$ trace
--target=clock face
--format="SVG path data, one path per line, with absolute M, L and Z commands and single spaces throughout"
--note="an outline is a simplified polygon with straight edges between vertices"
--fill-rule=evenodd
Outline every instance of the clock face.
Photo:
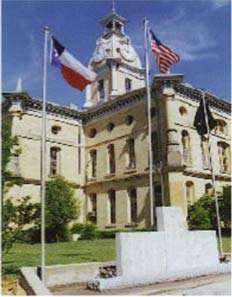
M 135 60 L 136 56 L 135 52 L 133 48 L 130 43 L 129 39 L 125 38 L 127 39 L 124 39 L 121 43 L 120 49 L 120 53 L 123 59 L 127 60 L 125 61 L 133 62 Z

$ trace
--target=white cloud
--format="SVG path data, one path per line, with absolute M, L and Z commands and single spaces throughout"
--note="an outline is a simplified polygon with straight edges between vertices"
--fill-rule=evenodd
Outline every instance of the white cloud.
M 231 2 L 231 0 L 210 0 L 211 4 L 212 2 L 213 7 L 217 9 L 218 8 L 219 8 L 229 5 Z
M 154 28 L 155 32 L 160 40 L 166 44 L 180 55 L 182 61 L 189 61 L 200 60 L 208 58 L 212 59 L 217 57 L 213 50 L 216 44 L 216 42 L 212 36 L 207 26 L 204 22 L 205 18 L 204 12 L 197 15 L 190 15 L 186 13 L 184 9 L 180 9 L 178 13 L 171 18 L 164 21 L 164 18 L 157 23 L 157 17 L 154 21 L 154 26 L 151 18 L 151 28 Z M 135 40 L 135 47 L 141 55 L 142 51 L 140 47 L 142 43 L 142 37 L 137 34 L 131 37 L 134 42 Z

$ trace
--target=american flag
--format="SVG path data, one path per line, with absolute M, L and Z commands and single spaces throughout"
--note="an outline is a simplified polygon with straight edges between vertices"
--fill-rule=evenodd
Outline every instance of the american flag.
M 154 33 L 150 30 L 151 41 L 151 45 L 152 51 L 154 54 L 155 55 L 157 64 L 159 68 L 160 73 L 167 73 L 170 67 L 174 64 L 180 61 L 180 57 L 169 48 L 158 40 Z

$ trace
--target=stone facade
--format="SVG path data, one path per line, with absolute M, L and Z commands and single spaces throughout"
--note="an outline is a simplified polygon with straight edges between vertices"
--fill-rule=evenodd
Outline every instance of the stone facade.
M 86 109 L 78 110 L 73 108 L 60 106 L 54 103 L 47 103 L 47 178 L 54 174 L 61 174 L 76 186 L 76 197 L 81 201 L 81 210 L 80 223 L 89 219 L 97 223 L 99 228 L 125 228 L 150 226 L 148 143 L 147 104 L 143 69 L 139 58 L 124 31 L 125 19 L 114 13 L 102 20 L 105 32 L 99 40 L 94 54 L 88 65 L 99 74 L 99 80 L 88 87 L 85 105 Z M 207 149 L 207 139 L 201 139 L 193 126 L 194 117 L 200 102 L 201 91 L 183 82 L 183 75 L 155 76 L 151 87 L 152 103 L 151 113 L 152 117 L 152 131 L 154 195 L 154 206 L 180 206 L 187 215 L 187 204 L 193 202 L 211 189 L 211 177 L 209 167 L 209 155 Z M 22 153 L 13 157 L 9 165 L 11 171 L 25 179 L 22 187 L 14 186 L 8 194 L 13 197 L 29 195 L 38 201 L 40 196 L 40 177 L 41 119 L 42 101 L 34 98 L 25 92 L 5 92 L 3 106 L 12 116 L 12 135 L 17 135 Z M 222 186 L 230 182 L 230 104 L 206 92 L 206 98 L 218 125 L 212 133 L 212 152 L 216 178 L 216 189 L 221 190 Z

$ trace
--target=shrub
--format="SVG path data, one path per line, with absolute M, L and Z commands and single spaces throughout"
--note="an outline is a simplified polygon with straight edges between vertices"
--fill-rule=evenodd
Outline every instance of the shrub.
M 20 270 L 18 266 L 14 264 L 6 264 L 8 265 L 3 265 L 2 268 L 2 275 L 14 274 L 18 274 Z
M 106 239 L 115 238 L 116 234 L 116 233 L 121 232 L 145 232 L 152 231 L 152 228 L 141 228 L 139 229 L 121 229 L 105 230 L 97 230 L 96 233 L 96 237 L 100 239 Z
M 116 235 L 117 230 L 97 230 L 96 233 L 96 237 L 100 239 L 108 239 L 115 238 L 115 233 Z
M 37 227 L 39 226 L 34 226 L 26 230 L 23 230 L 18 238 L 19 243 L 20 242 L 23 242 L 31 244 L 40 243 L 41 239 L 41 233 L 40 228 Z
M 86 224 L 81 232 L 81 239 L 90 240 L 95 239 L 96 237 L 96 225 L 90 224 Z
M 188 220 L 189 228 L 193 230 L 200 229 L 198 230 L 205 229 L 213 229 L 217 231 L 217 218 L 216 214 L 215 197 L 207 195 L 204 195 L 197 201 L 192 205 L 188 207 Z M 219 209 L 221 220 L 222 221 L 224 221 L 224 217 L 225 209 L 223 205 L 224 201 L 223 199 L 218 199 L 219 205 Z
M 75 223 L 71 228 L 70 230 L 71 234 L 81 234 L 85 226 L 84 224 L 79 223 Z
M 212 228 L 209 212 L 207 209 L 205 209 L 200 205 L 197 204 L 189 207 L 188 221 L 189 229 L 192 230 L 207 230 Z

